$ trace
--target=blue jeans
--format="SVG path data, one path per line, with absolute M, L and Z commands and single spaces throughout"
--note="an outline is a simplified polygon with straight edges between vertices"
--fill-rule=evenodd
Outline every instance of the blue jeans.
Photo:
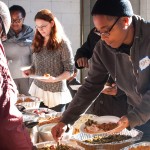
M 150 119 L 148 122 L 143 125 L 135 127 L 137 129 L 143 132 L 143 136 L 141 140 L 136 142 L 149 141 L 150 143 Z

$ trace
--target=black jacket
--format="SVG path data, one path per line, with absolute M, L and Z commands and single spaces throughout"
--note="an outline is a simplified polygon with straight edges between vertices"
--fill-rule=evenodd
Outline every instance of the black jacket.
M 126 114 L 127 112 L 127 97 L 123 91 L 118 88 L 117 91 L 117 95 L 113 96 L 111 95 L 107 95 L 102 93 L 97 99 L 91 106 L 87 111 L 86 113 L 89 113 L 94 114 L 99 116 L 106 115 L 112 115 L 120 117 Z M 100 39 L 100 35 L 99 35 L 95 32 L 96 30 L 96 28 L 93 28 L 90 32 L 88 36 L 87 40 L 77 51 L 75 57 L 75 64 L 78 69 L 82 69 L 84 67 L 79 67 L 76 62 L 79 58 L 84 57 L 88 58 L 89 59 L 92 57 L 94 48 L 96 44 Z M 115 82 L 113 80 L 110 76 L 108 80 L 108 82 L 111 84 Z
M 88 36 L 87 41 L 81 46 L 82 47 L 78 49 L 75 56 L 75 64 L 76 68 L 81 69 L 84 67 L 79 67 L 77 63 L 76 62 L 79 58 L 84 57 L 88 58 L 89 60 L 92 56 L 94 47 L 95 47 L 96 43 L 100 40 L 100 36 L 94 32 L 95 30 L 95 28 L 93 28 L 90 32 Z
M 88 76 L 84 84 L 79 89 L 77 93 L 66 112 L 63 115 L 62 122 L 66 123 L 70 123 L 75 121 L 84 111 L 89 105 L 103 87 L 107 80 L 108 76 L 108 72 L 110 73 L 112 78 L 117 79 L 116 82 L 117 86 L 123 90 L 126 94 L 128 98 L 128 104 L 132 106 L 130 110 L 127 114 L 131 128 L 137 126 L 141 125 L 147 122 L 150 118 L 150 41 L 150 23 L 145 21 L 141 18 L 137 16 L 133 16 L 134 28 L 135 30 L 134 39 L 131 49 L 123 46 L 117 49 L 112 48 L 104 42 L 100 40 L 95 47 L 89 72 L 88 71 Z M 130 51 L 129 55 L 124 52 L 129 50 Z

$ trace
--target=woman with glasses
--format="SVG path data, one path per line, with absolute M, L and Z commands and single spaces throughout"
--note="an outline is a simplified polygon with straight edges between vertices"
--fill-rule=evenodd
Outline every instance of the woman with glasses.
M 15 104 L 17 100 L 17 92 L 15 84 L 11 76 L 7 65 L 7 61 L 5 56 L 5 52 L 1 41 L 3 38 L 8 32 L 10 26 L 11 20 L 9 10 L 7 6 L 2 2 L 0 0 L 0 150 L 32 150 L 33 145 L 32 144 L 29 136 L 23 124 L 22 119 L 22 115 L 16 107 Z
M 73 72 L 74 67 L 73 56 L 72 50 L 70 44 L 70 42 L 66 36 L 61 25 L 57 19 L 52 13 L 52 12 L 46 9 L 43 9 L 38 12 L 35 17 L 36 31 L 35 36 L 33 40 L 32 46 L 33 50 L 33 63 L 32 68 L 23 72 L 28 75 L 32 74 L 37 75 L 43 77 L 46 73 L 49 76 L 45 79 L 35 79 L 30 88 L 29 92 L 32 96 L 36 96 L 41 98 L 42 99 L 43 99 L 45 105 L 55 110 L 56 111 L 63 111 L 65 107 L 66 104 L 70 102 L 72 98 L 66 84 L 66 80 L 70 77 Z
M 11 17 L 11 26 L 9 31 L 7 35 L 7 40 L 4 42 L 3 42 L 5 49 L 10 71 L 13 78 L 17 86 L 19 93 L 22 94 L 29 95 L 28 92 L 30 84 L 29 78 L 24 78 L 20 69 L 22 67 L 31 65 L 31 51 L 30 47 L 34 34 L 33 29 L 29 26 L 24 24 L 24 20 L 26 15 L 24 8 L 18 5 L 14 5 L 9 8 L 9 9 Z

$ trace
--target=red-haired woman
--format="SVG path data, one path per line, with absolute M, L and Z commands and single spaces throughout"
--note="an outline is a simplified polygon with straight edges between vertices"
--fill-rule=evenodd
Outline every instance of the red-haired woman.
M 53 107 L 54 110 L 59 111 L 63 111 L 64 109 L 65 104 L 69 103 L 70 102 L 72 98 L 70 93 L 66 85 L 66 80 L 70 77 L 73 72 L 73 55 L 69 40 L 68 39 L 65 34 L 61 25 L 57 19 L 53 15 L 50 10 L 44 9 L 38 12 L 35 17 L 36 31 L 35 36 L 33 40 L 32 46 L 33 50 L 33 64 L 31 69 L 29 70 L 24 71 L 25 74 L 33 74 L 42 76 L 45 74 L 50 74 L 50 76 L 46 79 L 35 79 L 30 88 L 29 92 L 32 96 L 36 96 L 42 98 L 44 102 L 44 104 L 51 108 Z

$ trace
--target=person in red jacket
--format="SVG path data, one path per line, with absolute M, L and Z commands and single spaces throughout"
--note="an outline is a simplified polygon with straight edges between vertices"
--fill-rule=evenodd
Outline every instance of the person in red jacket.
M 17 93 L 16 86 L 10 74 L 10 72 L 8 68 L 7 62 L 4 49 L 1 41 L 5 38 L 10 26 L 11 21 L 10 14 L 8 8 L 4 3 L 0 1 L 0 150 L 31 150 L 33 146 L 30 139 L 28 134 L 23 124 L 22 115 L 16 107 L 15 104 L 17 100 Z

